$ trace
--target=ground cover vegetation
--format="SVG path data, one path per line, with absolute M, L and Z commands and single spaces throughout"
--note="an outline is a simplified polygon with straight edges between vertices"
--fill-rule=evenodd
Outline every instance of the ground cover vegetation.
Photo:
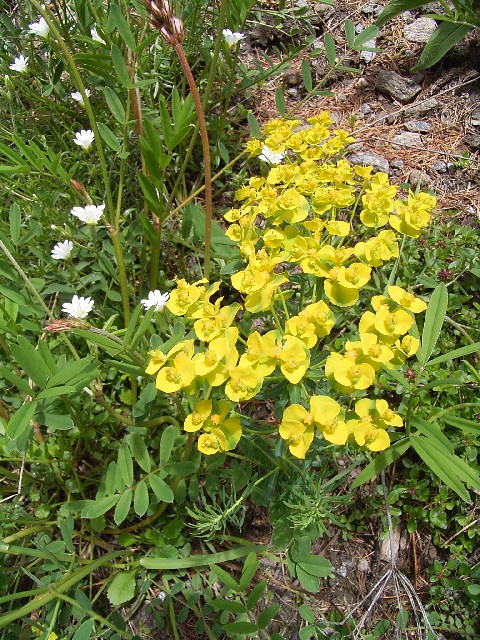
M 331 73 L 358 74 L 327 31 L 319 48 L 306 5 L 261 5 L 243 0 L 183 3 L 87 0 L 30 1 L 18 6 L 12 2 L 1 15 L 0 194 L 0 490 L 0 627 L 3 638 L 176 638 L 298 638 L 478 637 L 475 620 L 480 592 L 478 545 L 479 357 L 477 231 L 456 221 L 456 212 L 435 214 L 436 195 L 409 183 L 395 184 L 386 173 L 350 163 L 344 156 L 355 135 L 337 125 L 325 109 L 304 119 L 289 111 L 282 87 L 275 94 L 278 116 L 261 125 L 250 109 L 253 92 L 299 58 L 306 100 L 329 93 L 322 88 Z M 351 602 L 334 589 L 338 568 L 329 541 L 357 544 L 363 535 L 386 548 L 385 564 L 371 569 L 366 583 Z M 268 20 L 286 38 L 250 66 L 240 60 L 239 49 L 251 26 Z M 374 25 L 357 34 L 350 20 L 343 27 L 349 50 L 368 52 L 379 27 Z M 403 530 L 412 542 L 413 562 L 401 563 L 398 538 Z M 313 78 L 309 60 L 323 56 L 329 66 L 319 83 Z M 432 560 L 415 555 L 419 541 L 428 541 Z M 391 2 L 389 18 L 400 8 Z

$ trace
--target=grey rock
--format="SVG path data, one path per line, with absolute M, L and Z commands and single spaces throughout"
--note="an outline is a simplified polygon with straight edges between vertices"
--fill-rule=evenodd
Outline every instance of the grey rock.
M 362 51 L 360 54 L 360 59 L 365 62 L 368 63 L 370 62 L 376 57 L 377 53 L 373 51 Z M 365 42 L 363 46 L 371 48 L 375 48 L 376 46 L 376 41 L 377 40 L 373 39 L 366 42 Z
M 387 159 L 372 152 L 361 152 L 353 153 L 347 157 L 350 162 L 355 165 L 371 165 L 376 171 L 380 171 L 389 174 L 390 170 L 389 163 Z
M 407 130 L 411 132 L 422 133 L 426 133 L 430 132 L 432 127 L 430 123 L 423 121 L 412 121 L 408 122 L 404 125 Z
M 357 563 L 357 571 L 362 572 L 368 572 L 370 569 L 370 564 L 367 558 L 359 558 L 358 562 Z
M 472 133 L 465 136 L 464 141 L 468 146 L 476 150 L 480 150 L 480 135 L 475 133 Z
M 362 104 L 359 110 L 363 115 L 368 115 L 372 113 L 373 111 L 372 107 L 367 103 L 363 103 L 365 104 Z
M 418 118 L 423 116 L 428 113 L 432 110 L 436 108 L 439 104 L 437 99 L 432 97 L 422 101 L 417 104 L 411 106 L 406 109 L 404 113 L 405 117 L 414 118 Z
M 393 148 L 412 147 L 425 148 L 420 134 L 416 133 L 408 132 L 404 132 L 393 137 L 391 141 Z
M 357 23 L 355 26 L 355 32 L 358 36 L 364 29 L 364 27 L 362 23 Z
M 428 175 L 423 171 L 415 169 L 410 172 L 408 181 L 413 187 L 418 185 L 422 187 L 427 185 L 430 183 L 430 179 Z
M 354 142 L 350 144 L 349 144 L 347 148 L 347 153 L 352 154 L 357 153 L 364 150 L 364 143 L 362 142 Z
M 390 160 L 390 166 L 392 169 L 399 170 L 403 169 L 404 165 L 404 161 L 402 159 L 398 158 L 392 158 L 394 159 Z
M 406 40 L 410 42 L 421 43 L 426 43 L 437 27 L 436 21 L 430 18 L 422 17 L 411 23 L 404 26 L 404 35 Z
M 397 527 L 393 533 L 392 539 L 389 537 L 380 541 L 379 556 L 380 560 L 391 563 L 392 559 L 395 561 L 397 557 L 400 544 L 400 537 L 401 533 L 399 528 Z
M 369 84 L 368 80 L 365 77 L 361 77 L 356 81 L 355 86 L 361 89 L 366 88 Z
M 313 26 L 319 26 L 321 25 L 335 14 L 336 8 L 333 6 L 327 4 L 323 4 L 319 2 L 313 2 L 312 5 L 313 11 L 311 11 L 309 16 L 310 22 Z
M 448 169 L 447 163 L 441 160 L 437 161 L 432 164 L 432 169 L 438 173 L 446 173 Z
M 381 70 L 378 74 L 376 82 L 376 89 L 381 92 L 392 97 L 403 104 L 410 102 L 418 95 L 421 90 L 421 87 L 408 78 L 404 78 L 395 72 L 387 70 Z
M 384 7 L 383 5 L 375 2 L 368 2 L 361 8 L 361 12 L 366 15 L 373 15 L 374 18 L 377 18 L 380 14 L 383 11 Z
M 480 110 L 473 112 L 470 121 L 472 125 L 473 126 L 477 127 L 480 126 Z

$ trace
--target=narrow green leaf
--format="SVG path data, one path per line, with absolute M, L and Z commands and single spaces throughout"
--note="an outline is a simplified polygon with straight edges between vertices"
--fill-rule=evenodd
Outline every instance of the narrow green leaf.
M 15 413 L 9 421 L 6 427 L 6 433 L 9 438 L 13 440 L 17 439 L 30 425 L 30 421 L 34 416 L 37 406 L 37 401 L 29 401 L 22 405 Z
M 130 449 L 132 453 L 133 457 L 145 473 L 149 473 L 151 469 L 151 458 L 145 443 L 144 437 L 138 434 L 131 434 L 128 441 Z
M 101 498 L 97 500 L 87 500 L 86 503 L 81 512 L 82 518 L 89 519 L 94 519 L 99 517 L 106 513 L 110 509 L 115 505 L 119 498 L 118 494 L 113 496 L 108 496 Z
M 5 367 L 0 367 L 0 376 L 7 380 L 12 384 L 16 386 L 19 390 L 28 395 L 30 395 L 32 391 L 28 383 L 28 380 L 19 377 L 11 371 Z
M 375 24 L 379 27 L 383 26 L 387 22 L 394 17 L 408 10 L 415 9 L 424 5 L 425 5 L 425 0 L 391 0 L 377 18 Z
M 480 435 L 480 422 L 466 419 L 453 415 L 447 414 L 441 415 L 441 419 L 446 423 L 469 433 Z
M 52 398 L 60 396 L 72 394 L 77 392 L 76 386 L 68 385 L 65 385 L 47 389 L 46 389 L 37 394 L 36 397 L 38 399 L 43 399 Z
M 375 457 L 363 470 L 357 477 L 351 485 L 352 489 L 356 488 L 377 476 L 393 462 L 405 453 L 411 445 L 407 438 L 403 438 L 392 445 L 387 449 Z
M 248 610 L 252 610 L 256 606 L 260 599 L 263 595 L 266 587 L 268 583 L 268 579 L 264 579 L 257 584 L 250 592 L 247 598 L 246 605 Z
M 117 121 L 121 124 L 125 124 L 125 110 L 122 103 L 119 98 L 117 94 L 109 87 L 104 87 L 104 93 L 108 107 Z
M 311 73 L 310 63 L 308 59 L 304 58 L 301 63 L 301 67 L 302 79 L 307 92 L 311 92 L 313 88 L 312 74 Z
M 104 141 L 107 145 L 109 147 L 113 150 L 117 152 L 121 152 L 121 147 L 120 143 L 118 139 L 112 131 L 103 123 L 98 122 L 97 125 L 101 136 Z
M 76 631 L 72 639 L 73 640 L 88 640 L 91 636 L 94 626 L 94 619 L 86 619 L 80 626 Z
M 135 592 L 135 571 L 131 570 L 132 571 L 122 571 L 115 574 L 107 589 L 107 597 L 110 603 L 114 606 L 118 606 L 133 599 Z
M 277 613 L 280 608 L 280 604 L 275 604 L 269 606 L 262 610 L 257 619 L 257 624 L 260 629 L 265 629 Z
M 169 425 L 169 426 L 165 428 L 162 434 L 160 441 L 160 445 L 159 458 L 160 464 L 165 464 L 169 461 L 173 448 L 175 440 L 178 434 L 177 428 L 173 425 Z
M 48 388 L 57 386 L 61 383 L 66 384 L 68 383 L 76 386 L 77 379 L 81 380 L 82 386 L 86 386 L 91 380 L 93 380 L 98 371 L 97 365 L 92 363 L 92 356 L 88 356 L 84 358 L 66 363 L 64 367 L 58 371 L 55 375 L 51 376 L 48 381 L 46 387 Z M 85 383 L 85 372 L 88 368 L 87 381 Z
M 111 58 L 116 75 L 120 82 L 124 88 L 130 88 L 130 79 L 123 55 L 120 49 L 114 44 L 111 49 Z
M 428 361 L 434 349 L 442 327 L 448 305 L 448 292 L 446 286 L 442 283 L 436 287 L 431 296 L 425 315 L 425 320 L 421 342 L 421 346 L 417 354 L 417 360 L 423 365 Z
M 451 351 L 438 357 L 428 361 L 427 366 L 435 365 L 468 355 L 475 352 L 480 351 L 480 342 L 476 342 L 474 343 Z
M 448 438 L 444 435 L 437 423 L 433 422 L 430 422 L 419 417 L 412 417 L 410 421 L 412 425 L 416 427 L 420 432 L 423 435 L 433 440 L 437 440 L 440 447 L 443 447 L 447 451 L 453 454 L 454 449 L 452 444 Z
M 228 611 L 237 614 L 246 613 L 247 609 L 241 602 L 222 599 L 213 599 L 208 602 L 208 604 L 218 611 Z
M 144 480 L 141 480 L 137 485 L 135 489 L 134 498 L 134 509 L 136 514 L 141 517 L 147 512 L 149 505 L 149 495 L 147 486 Z
M 259 628 L 254 624 L 250 622 L 244 621 L 240 621 L 238 622 L 228 623 L 223 626 L 224 630 L 229 634 L 239 635 L 240 634 L 256 634 Z
M 335 66 L 336 60 L 336 55 L 335 42 L 333 37 L 328 31 L 324 37 L 325 51 L 329 65 L 332 67 Z
M 286 108 L 285 97 L 283 91 L 281 87 L 277 87 L 275 91 L 275 98 L 276 106 L 278 111 L 281 116 L 285 116 L 286 114 Z
M 216 575 L 218 579 L 222 581 L 225 586 L 232 590 L 236 592 L 240 592 L 241 590 L 239 585 L 232 577 L 229 573 L 220 567 L 214 564 L 210 566 L 211 571 Z
M 113 352 L 117 353 L 118 351 L 122 350 L 122 346 L 113 340 L 103 335 L 84 329 L 73 329 L 73 333 L 80 336 L 84 338 L 88 341 L 101 347 L 109 353 Z
M 129 487 L 120 497 L 116 506 L 114 513 L 114 520 L 117 526 L 124 522 L 127 517 L 130 510 L 133 494 L 132 490 Z
M 246 556 L 252 552 L 261 553 L 267 549 L 267 545 L 260 545 L 248 544 L 229 550 L 216 553 L 194 555 L 187 558 L 156 558 L 146 557 L 140 559 L 140 565 L 148 569 L 167 570 L 186 569 L 194 567 L 208 566 L 238 559 Z
M 351 48 L 353 47 L 355 40 L 355 35 L 356 37 L 354 24 L 351 19 L 346 19 L 344 23 L 344 26 L 345 34 L 348 46 Z
M 417 453 L 432 471 L 436 475 L 449 487 L 466 502 L 471 502 L 469 495 L 464 486 L 459 480 L 453 468 L 453 472 L 448 463 L 446 463 L 445 456 L 441 455 L 429 442 L 426 437 L 410 435 L 409 437 L 413 447 Z
M 126 487 L 132 486 L 134 477 L 132 456 L 130 450 L 126 445 L 122 444 L 119 448 L 118 452 L 117 465 L 117 471 L 118 475 L 123 481 Z
M 145 334 L 148 328 L 151 327 L 151 322 L 153 317 L 156 312 L 155 306 L 152 306 L 146 311 L 145 315 L 138 326 L 137 330 L 134 335 L 129 346 L 130 350 L 134 351 L 138 345 Z
M 20 292 L 16 290 L 6 286 L 0 284 L 0 294 L 3 294 L 5 297 L 19 305 L 27 305 L 28 303 L 27 298 Z
M 247 116 L 248 121 L 251 133 L 254 138 L 259 138 L 261 134 L 260 127 L 258 121 L 251 111 L 248 111 Z
M 21 211 L 19 205 L 15 203 L 11 205 L 9 214 L 10 232 L 10 236 L 13 244 L 17 245 L 20 238 L 21 220 Z
M 371 25 L 365 29 L 355 38 L 354 47 L 357 49 L 361 48 L 362 45 L 369 41 L 373 39 L 377 36 L 379 30 L 376 25 Z
M 10 348 L 17 363 L 25 372 L 39 387 L 44 387 L 46 384 L 51 371 L 39 353 L 31 343 L 22 335 L 17 338 L 19 344 L 11 343 Z
M 174 502 L 174 494 L 171 488 L 167 485 L 165 481 L 159 477 L 155 475 L 150 475 L 148 479 L 151 487 L 156 496 L 160 501 L 170 503 Z
M 122 39 L 129 49 L 135 50 L 136 46 L 136 42 L 134 37 L 119 6 L 114 3 L 110 4 L 107 26 L 107 31 L 110 33 L 116 28 Z
M 412 70 L 419 71 L 429 68 L 435 64 L 458 42 L 473 28 L 469 25 L 456 23 L 457 22 L 443 22 L 434 32 L 426 44 L 421 54 L 418 62 Z

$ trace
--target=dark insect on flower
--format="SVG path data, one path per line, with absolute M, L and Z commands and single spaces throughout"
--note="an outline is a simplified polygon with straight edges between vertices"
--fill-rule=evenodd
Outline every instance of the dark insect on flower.
M 174 46 L 181 43 L 183 36 L 183 24 L 180 19 L 174 16 L 172 8 L 168 0 L 144 0 L 146 8 L 150 16 L 150 20 L 152 27 L 158 30 L 163 39 L 170 45 Z

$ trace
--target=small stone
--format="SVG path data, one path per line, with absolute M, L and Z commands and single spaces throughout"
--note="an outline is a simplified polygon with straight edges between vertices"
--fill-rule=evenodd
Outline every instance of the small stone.
M 400 530 L 398 527 L 393 533 L 392 540 L 389 536 L 380 542 L 379 556 L 382 561 L 391 563 L 392 559 L 392 555 L 394 560 L 397 558 L 400 542 Z
M 408 181 L 412 186 L 416 187 L 417 185 L 421 187 L 429 184 L 430 180 L 429 176 L 424 172 L 417 169 L 415 169 L 410 172 Z
M 364 143 L 362 142 L 354 142 L 350 144 L 349 144 L 347 148 L 347 153 L 351 153 L 351 154 L 359 152 L 363 150 L 364 148 Z
M 473 113 L 471 117 L 471 124 L 476 127 L 480 126 L 480 111 L 477 111 Z
M 408 132 L 404 132 L 395 136 L 391 139 L 392 147 L 396 149 L 404 147 L 412 147 L 425 148 L 420 134 L 416 133 Z
M 465 136 L 464 141 L 468 146 L 476 150 L 480 150 L 480 135 L 475 133 L 472 133 Z
M 411 121 L 404 124 L 405 128 L 411 132 L 422 133 L 426 133 L 430 132 L 432 127 L 431 124 L 426 121 Z
M 378 6 L 376 2 L 368 2 L 361 8 L 361 12 L 366 15 L 373 14 L 377 7 Z
M 437 27 L 436 21 L 430 18 L 422 17 L 411 23 L 404 26 L 404 35 L 406 40 L 410 42 L 421 43 L 426 43 Z
M 376 171 L 380 171 L 389 174 L 390 170 L 389 163 L 387 159 L 372 152 L 365 151 L 367 152 L 360 152 L 354 153 L 348 156 L 348 161 L 354 165 L 371 165 Z
M 407 108 L 404 113 L 405 117 L 418 118 L 423 116 L 428 113 L 432 110 L 439 106 L 438 100 L 433 97 L 422 101 Z
M 421 87 L 408 78 L 404 78 L 395 72 L 387 70 L 380 70 L 377 77 L 376 84 L 376 89 L 381 92 L 392 97 L 403 104 L 410 102 L 416 97 L 421 90 Z
M 299 86 L 302 82 L 302 75 L 300 70 L 292 68 L 290 68 L 285 71 L 284 76 L 285 81 L 288 86 Z
M 357 563 L 357 570 L 360 572 L 368 572 L 370 569 L 370 564 L 367 558 L 360 558 Z
M 403 169 L 404 165 L 404 161 L 402 159 L 398 158 L 392 158 L 394 159 L 390 160 L 390 166 L 392 169 L 399 170 Z
M 432 164 L 432 169 L 437 172 L 440 173 L 446 173 L 448 169 L 447 163 L 441 160 L 437 161 Z
M 363 103 L 365 104 L 362 104 L 359 110 L 363 115 L 367 115 L 371 114 L 373 110 L 371 106 L 367 103 Z
M 368 80 L 364 77 L 362 76 L 356 81 L 355 85 L 356 87 L 361 89 L 366 88 L 369 84 Z
M 361 51 L 360 55 L 360 59 L 367 63 L 371 62 L 376 56 L 378 54 L 374 51 Z M 370 48 L 375 48 L 376 46 L 376 41 L 377 40 L 373 39 L 366 42 L 365 42 L 363 46 Z

